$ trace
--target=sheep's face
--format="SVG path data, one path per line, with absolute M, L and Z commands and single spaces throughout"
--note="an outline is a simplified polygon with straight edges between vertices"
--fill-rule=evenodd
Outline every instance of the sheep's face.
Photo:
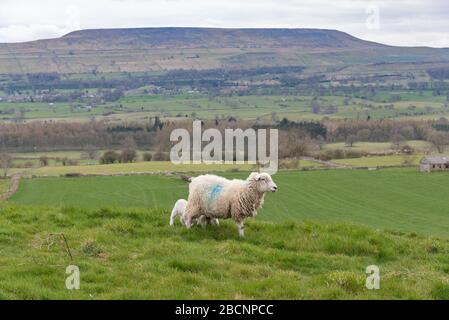
M 276 192 L 277 190 L 277 186 L 273 181 L 271 177 L 268 173 L 252 173 L 249 178 L 251 181 L 251 179 L 255 181 L 257 187 L 260 192 Z

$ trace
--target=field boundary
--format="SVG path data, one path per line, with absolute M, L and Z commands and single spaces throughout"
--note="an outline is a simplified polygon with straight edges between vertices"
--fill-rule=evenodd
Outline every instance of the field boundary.
M 242 170 L 208 171 L 155 171 L 133 172 L 100 173 L 80 173 L 76 172 L 70 173 L 48 174 L 32 174 L 21 177 L 32 178 L 49 178 L 53 177 L 72 178 L 90 177 L 125 176 L 147 176 L 145 175 L 178 176 L 189 174 L 197 175 L 204 174 L 213 174 L 236 173 L 244 173 L 253 171 L 257 171 L 257 169 L 250 170 L 252 169 L 245 170 L 241 169 Z M 417 165 L 410 165 L 372 166 L 359 166 L 341 165 L 337 164 L 332 166 L 325 165 L 323 160 L 323 167 L 303 167 L 292 169 L 281 169 L 278 171 L 316 171 L 339 170 L 374 170 L 389 169 L 412 168 L 417 168 Z M 317 160 L 316 163 L 320 163 Z
M 314 158 L 315 157 L 301 157 L 300 160 L 310 161 L 313 162 L 324 165 L 325 166 L 329 168 L 338 168 L 336 169 L 344 168 L 348 169 L 353 167 L 350 165 L 337 163 L 330 161 L 326 161 Z
M 8 190 L 0 196 L 0 201 L 6 201 L 16 193 L 19 187 L 21 176 L 20 174 L 14 174 L 10 179 L 10 185 Z

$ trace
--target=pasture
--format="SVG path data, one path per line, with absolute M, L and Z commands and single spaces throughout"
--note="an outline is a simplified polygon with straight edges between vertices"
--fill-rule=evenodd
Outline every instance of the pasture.
M 264 220 L 276 222 L 299 221 L 309 220 L 330 223 L 349 222 L 368 226 L 377 229 L 397 230 L 407 232 L 413 232 L 424 235 L 449 236 L 449 209 L 446 198 L 442 195 L 449 192 L 449 175 L 445 173 L 424 174 L 412 169 L 386 169 L 377 171 L 355 170 L 283 171 L 273 177 L 279 188 L 279 193 L 267 195 L 264 207 L 260 212 L 257 220 Z M 168 222 L 168 212 L 178 198 L 187 198 L 187 184 L 177 176 L 143 175 L 139 176 L 62 178 L 45 178 L 23 179 L 17 193 L 10 200 L 22 204 L 44 206 L 77 207 L 95 209 L 106 207 L 160 208 L 164 210 Z M 244 178 L 248 174 L 244 172 L 226 173 L 225 176 Z
M 339 142 L 337 143 L 329 143 L 324 146 L 324 150 L 332 150 L 339 149 L 344 150 L 357 151 L 369 153 L 384 153 L 393 152 L 392 143 L 388 142 L 355 142 L 352 147 L 347 147 L 345 142 Z M 433 148 L 429 142 L 421 140 L 410 140 L 405 142 L 405 143 L 411 147 L 417 152 L 422 153 L 431 151 Z
M 79 165 L 71 166 L 51 166 L 35 168 L 19 169 L 13 170 L 26 174 L 40 176 L 57 176 L 69 174 L 98 175 L 131 174 L 147 173 L 170 172 L 209 172 L 213 171 L 217 172 L 226 171 L 252 170 L 255 165 L 247 164 L 174 164 L 168 161 L 155 161 L 151 162 L 120 163 L 110 164 Z
M 198 227 L 188 230 L 179 226 L 168 227 L 167 212 L 153 209 L 103 209 L 85 210 L 73 208 L 55 208 L 0 204 L 0 240 L 2 251 L 0 258 L 0 299 L 449 299 L 449 287 L 447 283 L 449 245 L 447 241 L 408 234 L 376 231 L 368 228 L 345 224 L 320 224 L 308 222 L 276 222 L 249 221 L 246 238 L 239 238 L 234 225 L 226 220 L 219 226 L 206 229 Z M 378 265 L 382 274 L 380 290 L 369 290 L 365 288 L 366 267 L 373 264 Z M 67 290 L 65 286 L 67 276 L 65 272 L 68 265 L 77 265 L 80 271 L 80 290 Z M 67 246 L 60 235 L 67 239 Z
M 417 166 L 424 155 L 414 155 L 398 155 L 376 156 L 369 156 L 357 158 L 339 159 L 333 160 L 331 161 L 335 163 L 348 165 L 354 167 L 388 167 L 401 166 L 406 164 L 411 165 Z
M 0 179 L 0 195 L 6 192 L 7 191 L 8 191 L 10 184 L 10 180 L 8 179 Z
M 31 120 L 84 121 L 91 119 L 104 120 L 112 122 L 130 121 L 147 122 L 149 118 L 157 116 L 163 119 L 181 119 L 190 118 L 209 119 L 233 117 L 241 119 L 254 120 L 258 119 L 270 121 L 274 118 L 282 119 L 284 117 L 294 121 L 309 120 L 319 120 L 326 117 L 337 119 L 364 119 L 369 116 L 373 119 L 383 119 L 387 118 L 402 119 L 406 118 L 423 119 L 436 119 L 448 115 L 448 110 L 443 96 L 433 96 L 429 90 L 422 97 L 412 92 L 392 91 L 382 91 L 382 96 L 358 98 L 347 98 L 341 95 L 320 96 L 315 99 L 309 95 L 242 95 L 210 97 L 204 94 L 183 92 L 178 94 L 167 95 L 163 94 L 144 94 L 130 90 L 124 97 L 116 101 L 98 103 L 78 102 L 74 108 L 73 103 L 65 102 L 51 104 L 38 102 L 0 102 L 0 111 L 2 115 L 2 120 L 13 120 L 19 117 L 27 122 Z M 391 102 L 387 101 L 392 95 L 401 97 L 401 101 Z M 316 105 L 316 110 L 312 110 L 312 104 Z

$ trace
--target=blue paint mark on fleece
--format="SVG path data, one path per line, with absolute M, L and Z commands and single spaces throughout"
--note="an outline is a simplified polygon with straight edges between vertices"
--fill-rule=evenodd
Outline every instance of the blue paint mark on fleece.
M 221 185 L 217 184 L 215 185 L 213 185 L 211 190 L 209 194 L 209 200 L 212 201 L 216 199 L 219 195 L 221 192 L 223 188 Z

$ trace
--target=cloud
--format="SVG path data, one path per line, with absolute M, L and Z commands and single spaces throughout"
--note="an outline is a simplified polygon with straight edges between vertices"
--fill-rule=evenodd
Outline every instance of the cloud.
M 30 24 L 28 25 L 10 25 L 6 27 L 0 27 L 0 42 L 22 42 L 31 40 L 51 38 L 55 38 L 61 36 L 69 31 L 64 28 L 60 28 L 55 25 Z
M 377 1 L 373 0 L 340 0 L 336 1 L 314 0 L 176 0 L 44 0 L 37 1 L 24 0 L 0 0 L 0 42 L 16 42 L 56 37 L 78 29 L 136 27 L 182 26 L 215 27 L 264 27 L 315 28 L 337 29 L 365 39 L 395 45 L 420 45 L 449 47 L 449 40 L 444 30 L 449 30 L 449 3 L 437 0 L 420 1 L 416 0 Z

